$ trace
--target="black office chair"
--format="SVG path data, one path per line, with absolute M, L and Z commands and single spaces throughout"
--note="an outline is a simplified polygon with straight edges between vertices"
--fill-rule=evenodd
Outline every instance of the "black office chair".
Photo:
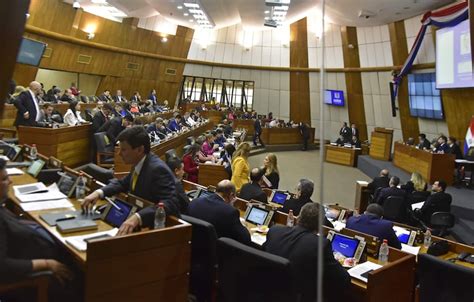
M 384 187 L 380 187 L 376 188 L 373 194 L 370 194 L 369 199 L 369 204 L 371 203 L 375 203 L 377 200 L 377 198 L 380 193 L 380 192 L 383 188 Z
M 114 178 L 114 175 L 113 170 L 104 168 L 92 163 L 87 164 L 76 168 L 74 170 L 78 171 L 82 171 L 91 176 L 95 179 L 107 185 L 109 181 Z
M 267 253 L 245 245 L 229 238 L 220 238 L 217 242 L 218 268 L 219 291 L 218 301 L 229 302 L 255 302 L 268 301 L 277 302 L 298 301 L 293 286 L 289 260 L 278 256 Z
M 428 254 L 420 253 L 418 256 L 418 272 L 420 291 L 420 302 L 446 302 L 450 301 L 463 302 L 472 302 L 474 298 L 474 270 L 442 259 Z
M 167 162 L 170 158 L 177 157 L 177 154 L 175 149 L 171 149 L 165 152 L 165 158 Z
M 216 250 L 217 234 L 212 224 L 196 218 L 185 215 L 181 215 L 181 219 L 191 224 L 192 224 L 192 235 L 191 258 L 190 291 L 197 299 L 198 302 L 206 302 L 216 300 L 212 298 L 214 297 L 216 292 L 217 272 L 217 259 Z
M 410 194 L 409 199 L 411 204 L 422 202 L 426 200 L 431 193 L 430 191 L 414 191 Z
M 407 210 L 406 201 L 404 197 L 398 196 L 390 196 L 384 201 L 383 205 L 384 213 L 384 218 L 385 218 L 392 221 L 401 223 L 405 223 L 407 219 Z
M 186 142 L 187 145 L 191 145 L 195 143 L 195 139 L 194 136 L 189 136 L 191 137 L 187 137 Z
M 186 154 L 189 150 L 191 147 L 191 145 L 185 145 L 183 148 L 183 154 Z
M 455 223 L 455 219 L 454 215 L 448 212 L 436 212 L 434 213 L 433 213 L 430 219 L 430 223 L 432 228 L 432 233 L 438 236 L 443 237 L 445 236 L 450 232 L 447 230 L 453 227 Z
M 113 166 L 114 160 L 114 146 L 112 142 L 111 143 L 108 137 L 107 138 L 106 132 L 99 132 L 94 134 L 94 139 L 96 146 L 97 150 L 96 155 L 96 161 L 98 165 L 102 167 L 109 168 Z

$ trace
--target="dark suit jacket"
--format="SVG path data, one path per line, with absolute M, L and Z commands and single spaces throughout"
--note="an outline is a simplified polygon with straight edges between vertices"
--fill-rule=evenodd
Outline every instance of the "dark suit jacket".
M 170 130 L 176 132 L 174 131 L 179 131 L 181 128 L 181 126 L 177 123 L 175 119 L 173 119 L 169 122 L 168 127 Z
M 299 213 L 302 207 L 307 203 L 312 202 L 312 200 L 310 199 L 296 199 L 292 198 L 288 200 L 287 200 L 284 205 L 282 209 L 280 211 L 287 213 L 289 213 L 289 210 L 292 210 L 294 215 L 299 215 Z
M 456 143 L 454 143 L 452 147 L 451 145 L 449 152 L 450 154 L 454 154 L 456 157 L 456 159 L 463 159 L 463 154 L 458 144 Z
M 102 112 L 103 111 L 98 111 L 93 117 L 92 121 L 92 125 L 93 133 L 95 133 L 99 132 L 99 130 L 108 120 Z
M 179 216 L 176 197 L 176 190 L 175 177 L 167 165 L 158 157 L 150 152 L 146 157 L 135 186 L 135 190 L 131 190 L 132 172 L 120 180 L 116 179 L 112 179 L 109 184 L 102 188 L 105 196 L 111 196 L 123 192 L 129 192 L 137 196 L 154 203 L 163 202 L 165 205 L 165 210 L 167 215 Z M 153 224 L 155 209 L 153 206 L 139 211 L 144 226 L 152 226 Z
M 261 124 L 259 119 L 255 120 L 254 125 L 254 131 L 256 135 L 257 135 L 261 134 L 262 130 Z
M 116 117 L 107 121 L 102 127 L 101 126 L 97 132 L 106 132 L 107 136 L 111 142 L 111 143 L 115 145 L 117 136 L 126 128 L 122 126 L 122 117 Z
M 180 214 L 187 214 L 190 201 L 189 198 L 184 190 L 182 182 L 179 180 L 177 178 L 175 183 L 176 189 L 177 201 L 178 209 Z
M 263 190 L 262 190 L 258 184 L 250 183 L 248 183 L 243 185 L 239 194 L 239 197 L 248 201 L 252 199 L 263 202 L 263 203 L 267 203 L 267 196 Z
M 297 291 L 301 296 L 300 302 L 314 302 L 317 292 L 316 288 L 317 272 L 317 251 L 319 243 L 317 235 L 298 225 L 294 227 L 278 226 L 270 227 L 264 247 L 267 252 L 289 259 L 291 263 L 294 284 Z M 329 240 L 323 239 L 324 245 L 323 252 L 324 258 L 323 262 L 324 266 L 324 285 L 325 301 L 345 301 L 344 296 L 350 287 L 351 279 L 349 275 L 343 267 L 334 258 Z
M 418 212 L 420 219 L 429 225 L 431 218 L 432 214 L 436 212 L 450 212 L 450 207 L 452 200 L 452 198 L 450 194 L 443 192 L 439 192 L 433 194 L 429 196 L 425 202 L 422 207 Z
M 377 176 L 379 177 L 375 177 L 372 182 L 368 184 L 368 188 L 371 192 L 373 194 L 377 188 L 385 188 L 389 186 L 389 177 L 383 177 Z
M 120 97 L 120 101 L 118 97 L 119 96 L 113 96 L 112 98 L 114 102 L 120 102 L 118 103 L 122 102 L 126 102 L 127 101 L 125 97 L 123 96 Z
M 406 198 L 406 191 L 402 189 L 395 187 L 386 187 L 388 188 L 383 188 L 378 195 L 377 199 L 376 200 L 377 203 L 383 206 L 384 201 L 390 196 L 398 196 Z
M 250 244 L 250 235 L 246 228 L 241 223 L 239 218 L 240 216 L 238 210 L 232 206 L 224 202 L 222 198 L 216 194 L 212 194 L 212 195 L 195 199 L 189 204 L 188 211 L 188 215 L 205 221 L 213 225 L 217 233 L 218 237 L 226 237 L 231 238 L 245 244 Z
M 98 97 L 99 99 L 100 100 L 107 103 L 112 101 L 112 98 L 109 96 L 107 96 L 103 94 Z
M 0 206 L 0 282 L 10 281 L 21 278 L 32 272 L 32 259 L 59 259 L 59 255 L 58 250 L 54 244 L 41 236 L 32 228 L 26 224 L 1 205 Z
M 424 142 L 421 142 L 416 146 L 420 149 L 430 149 L 431 145 L 429 141 L 426 139 L 424 140 L 422 141 Z
M 393 223 L 390 221 L 382 219 L 370 214 L 365 214 L 358 216 L 353 216 L 348 219 L 346 224 L 346 228 L 350 229 L 375 236 L 379 238 L 380 240 L 387 239 L 389 246 L 399 249 L 401 249 L 401 244 L 398 239 L 393 229 Z
M 450 148 L 447 144 L 447 143 L 442 144 L 444 145 L 438 145 L 435 150 L 435 152 L 441 152 L 441 151 L 445 153 L 449 153 L 450 149 Z
M 23 125 L 24 126 L 36 126 L 36 118 L 39 113 L 36 109 L 35 102 L 32 97 L 30 92 L 28 90 L 21 93 L 15 101 L 14 104 L 17 109 L 17 116 L 14 125 L 17 126 Z M 23 115 L 25 112 L 29 112 L 29 118 L 25 119 Z
M 271 182 L 272 186 L 271 188 L 274 189 L 278 189 L 279 185 L 280 178 L 278 173 L 274 172 L 273 172 L 268 175 L 265 175 L 266 178 Z
M 343 137 L 345 142 L 347 142 L 351 140 L 352 133 L 351 128 L 347 127 L 342 127 L 340 130 L 339 134 Z
M 156 95 L 150 94 L 148 97 L 148 99 L 152 101 L 152 105 L 154 106 L 157 105 L 157 99 Z
M 70 103 L 74 100 L 71 97 L 65 94 L 63 94 L 60 99 L 62 103 L 63 102 Z

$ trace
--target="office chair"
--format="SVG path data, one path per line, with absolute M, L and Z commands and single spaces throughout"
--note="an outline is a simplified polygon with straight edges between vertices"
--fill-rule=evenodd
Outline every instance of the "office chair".
M 385 218 L 392 221 L 401 223 L 405 223 L 407 215 L 406 214 L 407 210 L 405 198 L 400 196 L 390 196 L 383 202 L 384 218 Z
M 292 278 L 289 260 L 245 245 L 229 238 L 220 238 L 217 242 L 218 268 L 219 287 L 218 300 L 226 302 L 239 302 L 243 301 L 250 302 L 270 301 L 275 302 L 298 301 L 296 293 L 293 289 Z M 277 284 L 274 282 L 278 280 Z
M 426 200 L 431 193 L 430 191 L 413 191 L 409 197 L 410 203 L 412 204 L 421 202 L 426 201 Z
M 196 296 L 198 302 L 204 302 L 213 301 L 216 293 L 217 275 L 217 257 L 216 250 L 217 234 L 212 224 L 196 218 L 185 215 L 181 215 L 181 219 L 193 225 L 192 226 L 191 266 L 190 281 L 190 293 Z
M 443 237 L 445 236 L 450 232 L 447 230 L 453 227 L 455 223 L 455 219 L 454 215 L 448 212 L 437 212 L 433 213 L 430 219 L 430 223 L 433 230 L 432 233 L 433 233 L 438 236 Z
M 171 149 L 165 152 L 165 158 L 167 162 L 170 158 L 177 157 L 177 154 L 175 149 Z
M 186 154 L 189 150 L 191 147 L 191 145 L 185 145 L 183 148 L 183 154 Z
M 8 297 L 8 294 L 14 292 L 23 292 L 28 288 L 36 290 L 35 291 L 36 302 L 48 302 L 48 287 L 50 278 L 52 278 L 53 274 L 51 271 L 43 271 L 31 274 L 23 280 L 19 280 L 15 282 L 0 283 L 0 297 L 3 301 L 3 297 Z
M 105 132 L 99 132 L 94 134 L 94 139 L 96 146 L 97 150 L 96 155 L 96 161 L 99 166 L 107 168 L 113 167 L 114 159 L 114 145 L 110 143 L 110 142 Z
M 114 178 L 114 175 L 113 170 L 104 168 L 92 163 L 87 164 L 76 168 L 74 170 L 78 171 L 82 171 L 91 176 L 98 181 L 99 181 L 105 184 L 108 184 L 110 180 Z
M 419 279 L 420 297 L 420 302 L 445 302 L 449 301 L 464 302 L 472 302 L 474 295 L 474 270 L 425 253 L 420 253 L 418 256 L 418 267 L 417 271 Z

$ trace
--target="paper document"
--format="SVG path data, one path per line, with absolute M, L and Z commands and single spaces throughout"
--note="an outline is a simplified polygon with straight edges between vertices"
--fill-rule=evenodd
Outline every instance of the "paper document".
M 4 155 L 0 155 L 0 159 L 2 159 L 6 161 L 7 161 L 11 160 L 6 156 Z
M 10 176 L 15 175 L 21 175 L 25 173 L 21 170 L 17 168 L 7 168 L 6 170 L 8 175 Z
M 67 198 L 67 196 L 61 192 L 60 191 L 56 183 L 53 183 L 53 184 L 46 188 L 46 192 L 40 193 L 18 194 L 15 191 L 15 195 L 20 201 L 21 202 L 32 202 L 54 200 Z
M 408 253 L 415 255 L 415 256 L 418 255 L 420 248 L 420 246 L 416 247 L 415 247 L 408 245 L 402 243 L 401 246 L 402 246 L 401 250 Z
M 334 229 L 339 232 L 340 231 L 344 228 L 345 228 L 346 224 L 343 222 L 337 220 L 332 222 L 334 226 Z
M 31 202 L 19 204 L 24 211 L 28 212 L 31 211 L 36 211 L 53 209 L 64 208 L 72 208 L 73 204 L 67 199 L 59 199 L 55 200 L 49 200 L 38 202 Z
M 352 268 L 348 270 L 349 275 L 366 283 L 367 283 L 367 273 L 371 271 L 376 270 L 382 267 L 381 265 L 368 261 L 363 263 L 359 264 Z
M 368 184 L 368 182 L 366 181 L 358 180 L 357 182 L 358 184 L 367 186 Z
M 85 240 L 89 239 L 92 240 L 97 237 L 97 241 L 99 238 L 103 238 L 112 237 L 116 235 L 118 231 L 118 228 L 115 228 L 108 231 L 98 232 L 96 232 L 91 234 L 78 236 L 68 237 L 66 240 L 66 242 L 75 248 L 80 251 L 86 251 L 87 249 L 87 241 Z
M 21 195 L 34 193 L 39 191 L 43 191 L 47 190 L 46 186 L 43 183 L 39 182 L 37 183 L 29 183 L 31 184 L 13 186 L 14 193 L 16 196 Z
M 266 242 L 266 236 L 259 233 L 253 233 L 251 236 L 251 241 L 261 246 L 262 245 Z
M 412 210 L 419 209 L 421 209 L 424 203 L 424 201 L 422 202 L 415 203 L 411 205 Z

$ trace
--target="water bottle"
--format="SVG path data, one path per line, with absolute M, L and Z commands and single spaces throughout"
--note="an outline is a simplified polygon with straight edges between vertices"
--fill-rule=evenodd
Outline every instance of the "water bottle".
M 30 149 L 30 159 L 32 160 L 36 160 L 37 158 L 38 151 L 37 150 L 36 144 L 33 144 L 31 148 Z
M 423 244 L 425 248 L 429 248 L 431 244 L 431 238 L 432 240 L 431 231 L 428 227 L 424 235 L 424 242 Z
M 77 200 L 84 199 L 86 195 L 86 181 L 84 177 L 83 173 L 80 173 L 79 177 L 78 175 L 78 180 L 76 186 L 76 198 Z
M 287 221 L 286 225 L 289 227 L 293 227 L 294 225 L 294 215 L 292 210 L 289 210 L 288 217 L 287 216 Z
M 156 229 L 160 229 L 165 227 L 166 217 L 165 208 L 164 210 L 164 205 L 161 201 L 156 208 L 154 223 L 154 228 Z
M 386 264 L 388 260 L 389 250 L 388 244 L 386 239 L 384 239 L 383 242 L 380 247 L 378 259 L 380 265 L 384 265 Z

